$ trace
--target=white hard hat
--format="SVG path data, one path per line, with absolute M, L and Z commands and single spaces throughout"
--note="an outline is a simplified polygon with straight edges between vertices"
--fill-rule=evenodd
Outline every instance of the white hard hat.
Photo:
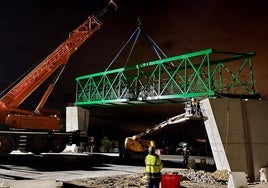
M 154 153 L 155 152 L 155 148 L 152 146 L 151 145 L 148 149 L 149 153 Z

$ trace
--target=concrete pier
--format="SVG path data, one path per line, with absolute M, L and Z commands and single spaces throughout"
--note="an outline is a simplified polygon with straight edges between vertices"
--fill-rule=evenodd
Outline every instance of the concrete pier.
M 268 100 L 253 100 L 218 98 L 200 100 L 201 109 L 203 113 L 203 115 L 208 118 L 205 121 L 205 125 L 208 137 L 211 147 L 215 163 L 218 170 L 226 170 L 236 172 L 242 171 L 255 180 L 259 180 L 260 176 L 259 170 L 264 167 L 268 166 Z

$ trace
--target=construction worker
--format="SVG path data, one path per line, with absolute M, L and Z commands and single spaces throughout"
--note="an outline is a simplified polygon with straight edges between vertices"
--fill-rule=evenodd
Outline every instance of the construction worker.
M 88 137 L 88 143 L 87 148 L 87 152 L 91 152 L 90 153 L 91 156 L 93 154 L 94 142 L 94 138 L 95 137 L 92 136 Z
M 190 154 L 190 149 L 186 146 L 184 146 L 183 151 L 183 166 L 186 167 L 188 166 L 188 162 Z
M 159 188 L 159 185 L 161 181 L 161 177 L 162 177 L 161 171 L 163 167 L 162 162 L 160 158 L 155 152 L 155 148 L 152 146 L 150 146 L 148 150 L 149 152 L 147 156 L 145 157 L 146 173 L 148 181 L 148 188 Z
M 200 115 L 201 111 L 200 112 L 200 107 L 198 99 L 192 98 L 191 101 L 191 105 L 192 115 Z

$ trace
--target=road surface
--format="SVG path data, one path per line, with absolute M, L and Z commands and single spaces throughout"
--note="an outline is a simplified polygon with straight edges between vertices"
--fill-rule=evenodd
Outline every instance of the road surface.
M 125 161 L 119 158 L 118 154 L 100 153 L 93 153 L 93 155 L 89 155 L 88 153 L 68 153 L 54 154 L 48 153 L 41 155 L 25 154 L 18 152 L 13 152 L 9 157 L 0 157 L 0 182 L 6 181 L 25 180 L 55 179 L 62 182 L 85 178 L 96 177 L 131 174 L 144 173 L 144 159 L 134 159 L 130 161 Z M 166 171 L 177 169 L 181 166 L 182 156 L 166 155 L 161 155 L 162 160 Z M 213 166 L 213 158 L 206 158 L 207 162 Z M 198 164 L 200 157 L 195 157 Z

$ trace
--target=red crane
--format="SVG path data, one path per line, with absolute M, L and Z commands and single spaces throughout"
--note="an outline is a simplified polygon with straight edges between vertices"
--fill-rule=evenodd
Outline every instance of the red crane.
M 39 153 L 45 150 L 51 150 L 51 148 L 47 147 L 38 148 L 38 145 L 52 145 L 50 144 L 46 144 L 53 135 L 47 134 L 47 138 L 43 136 L 38 136 L 40 132 L 44 133 L 44 131 L 54 132 L 62 130 L 60 120 L 56 113 L 57 110 L 48 111 L 43 109 L 44 105 L 52 91 L 59 77 L 63 71 L 71 55 L 89 38 L 97 31 L 101 28 L 104 19 L 117 9 L 117 5 L 111 0 L 107 6 L 95 16 L 89 16 L 86 21 L 69 34 L 69 37 L 62 43 L 38 65 L 5 94 L 0 100 L 0 155 L 9 153 L 15 149 L 19 149 L 21 135 L 27 138 L 24 145 L 27 145 L 22 149 L 35 153 Z M 26 99 L 45 81 L 56 71 L 57 71 L 56 75 L 54 79 L 47 89 L 35 110 L 31 111 L 20 109 L 19 105 Z M 58 136 L 53 147 L 56 148 L 62 148 L 60 150 L 65 147 L 66 137 L 61 136 L 60 142 Z M 62 145 L 57 146 L 57 142 Z

